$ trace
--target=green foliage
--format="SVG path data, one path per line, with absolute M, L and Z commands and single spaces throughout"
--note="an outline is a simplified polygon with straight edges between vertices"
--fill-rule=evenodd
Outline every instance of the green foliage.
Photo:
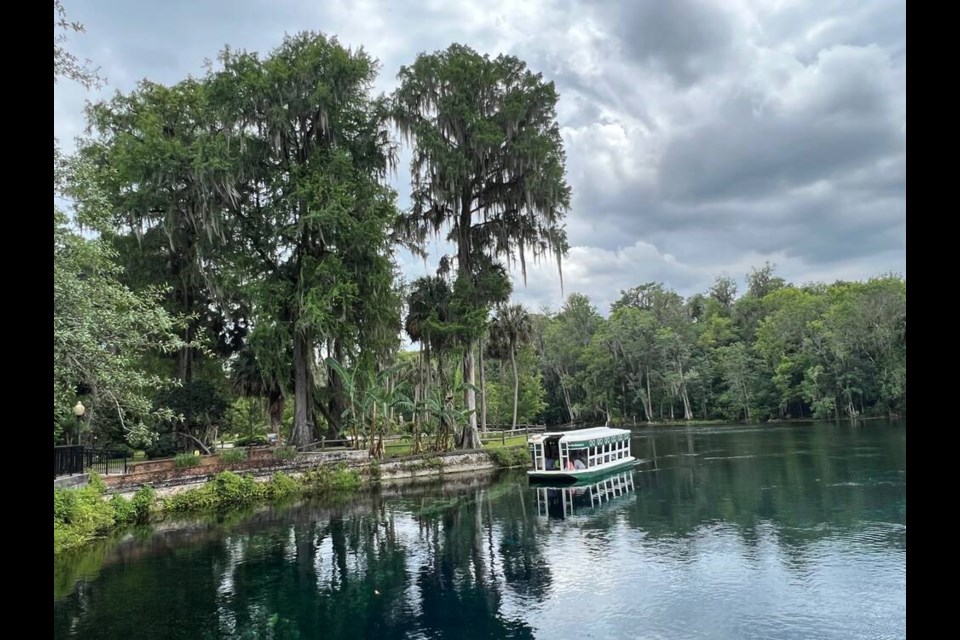
M 225 432 L 236 434 L 243 438 L 265 437 L 270 428 L 263 406 L 263 401 L 259 399 L 250 397 L 240 397 L 233 400 L 227 412 Z
M 347 468 L 344 464 L 333 466 L 325 466 L 306 472 L 303 477 L 303 481 L 307 490 L 315 493 L 340 492 L 354 491 L 360 487 L 362 483 L 360 475 L 356 470 Z
M 260 446 L 267 445 L 269 442 L 266 436 L 261 434 L 250 436 L 243 436 L 237 439 L 234 444 L 238 447 L 255 446 Z
M 180 469 L 198 466 L 201 464 L 201 456 L 194 454 L 178 454 L 174 459 L 174 469 Z
M 595 424 L 610 416 L 614 422 L 713 419 L 752 421 L 789 418 L 833 418 L 896 414 L 905 411 L 906 346 L 905 342 L 906 284 L 899 276 L 885 276 L 862 282 L 791 286 L 775 275 L 770 264 L 749 274 L 746 294 L 735 300 L 736 286 L 727 278 L 719 278 L 708 292 L 685 300 L 659 283 L 646 283 L 623 292 L 607 320 L 600 317 L 587 298 L 574 293 L 556 316 L 541 316 L 534 324 L 534 338 L 547 397 L 568 407 L 568 414 L 578 421 Z M 550 423 L 563 422 L 568 417 L 549 412 Z M 490 405 L 497 406 L 497 398 L 491 394 Z
M 547 405 L 545 400 L 546 394 L 540 362 L 533 345 L 524 345 L 516 355 L 516 360 L 519 378 L 518 424 L 531 424 L 538 423 L 543 412 Z M 487 424 L 505 425 L 510 426 L 512 421 L 514 383 L 512 369 L 509 357 L 505 360 L 491 360 L 498 353 L 490 352 L 491 361 L 487 363 L 486 378 Z
M 101 494 L 105 492 L 107 487 L 102 477 L 97 473 L 91 471 L 88 475 L 88 486 L 96 491 Z
M 95 420 L 100 413 L 116 413 L 124 423 L 127 438 L 134 446 L 148 443 L 153 437 L 144 425 L 160 413 L 151 404 L 148 393 L 169 384 L 169 380 L 148 373 L 138 368 L 138 359 L 150 351 L 176 349 L 183 343 L 176 334 L 176 320 L 160 308 L 156 292 L 133 293 L 117 281 L 118 268 L 113 262 L 114 255 L 102 239 L 88 240 L 72 230 L 65 215 L 54 210 L 54 418 L 62 424 L 70 424 L 70 411 L 81 392 L 88 409 L 86 421 Z M 95 388 L 98 394 L 89 396 L 89 391 Z
M 104 501 L 102 495 L 103 490 L 102 485 L 92 484 L 80 489 L 54 489 L 54 554 L 78 546 L 106 533 L 117 524 L 115 507 L 119 507 L 120 516 L 127 514 L 127 505 Z
M 149 485 L 143 485 L 134 495 L 131 500 L 134 513 L 134 521 L 141 524 L 149 522 L 155 508 L 156 500 L 156 491 Z
M 231 449 L 222 450 L 219 456 L 221 461 L 226 464 L 233 464 L 245 461 L 249 458 L 245 449 L 236 447 Z
M 558 267 L 569 246 L 562 222 L 570 201 L 570 190 L 565 180 L 565 155 L 555 112 L 558 98 L 553 83 L 545 82 L 516 57 L 502 55 L 492 59 L 458 43 L 442 51 L 420 54 L 412 65 L 400 68 L 400 85 L 393 95 L 393 117 L 402 133 L 413 142 L 411 210 L 401 220 L 400 231 L 421 245 L 429 234 L 448 232 L 447 238 L 456 244 L 456 276 L 451 297 L 444 299 L 442 324 L 415 309 L 413 298 L 406 328 L 431 342 L 437 340 L 462 352 L 464 407 L 469 416 L 458 445 L 468 449 L 479 445 L 476 414 L 474 353 L 492 305 L 505 302 L 510 290 L 504 264 L 518 260 L 525 281 L 527 253 L 535 259 L 556 257 Z M 443 354 L 436 342 L 429 347 L 437 354 L 442 396 L 447 396 L 446 381 L 442 378 Z M 436 277 L 442 280 L 451 270 L 451 261 L 442 259 Z M 440 432 L 452 427 L 441 421 Z
M 530 464 L 528 449 L 526 445 L 521 446 L 496 448 L 486 450 L 487 455 L 496 463 L 498 467 L 505 468 L 527 466 Z
M 206 380 L 194 380 L 162 392 L 156 396 L 155 404 L 158 409 L 163 408 L 176 417 L 161 422 L 161 433 L 168 433 L 172 431 L 190 434 L 206 445 L 212 445 L 214 433 L 225 424 L 225 417 L 229 405 L 221 390 Z
M 301 486 L 296 480 L 281 472 L 274 474 L 269 482 L 264 484 L 261 491 L 262 495 L 266 498 L 275 499 L 297 494 L 301 490 Z
M 154 431 L 154 438 L 150 444 L 144 447 L 144 451 L 147 458 L 152 459 L 166 458 L 174 456 L 180 449 L 175 434 L 166 427 L 163 433 L 158 434 Z
M 136 513 L 133 503 L 117 493 L 111 499 L 109 503 L 113 511 L 113 519 L 115 524 L 124 524 L 134 522 L 136 518 Z

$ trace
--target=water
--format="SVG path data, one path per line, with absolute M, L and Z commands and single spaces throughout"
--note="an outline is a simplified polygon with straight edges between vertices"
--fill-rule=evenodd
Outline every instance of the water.
M 186 528 L 166 523 L 55 561 L 55 638 L 631 638 L 903 638 L 906 634 L 906 510 L 905 425 L 872 422 L 859 426 L 825 424 L 752 427 L 714 427 L 639 431 L 633 442 L 633 454 L 646 460 L 635 471 L 574 492 L 531 488 L 521 474 L 466 478 L 352 498 L 344 503 L 309 502 L 190 522 Z

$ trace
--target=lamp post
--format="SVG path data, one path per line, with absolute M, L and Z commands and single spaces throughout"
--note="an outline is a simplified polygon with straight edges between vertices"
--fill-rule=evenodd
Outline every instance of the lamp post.
M 74 407 L 73 412 L 77 419 L 77 425 L 78 445 L 82 444 L 81 443 L 81 439 L 82 417 L 85 412 L 85 408 L 81 401 L 78 401 Z

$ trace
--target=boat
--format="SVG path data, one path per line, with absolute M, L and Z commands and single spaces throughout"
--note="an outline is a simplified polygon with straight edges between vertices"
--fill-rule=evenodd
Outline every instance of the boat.
M 533 435 L 528 438 L 528 445 L 531 457 L 531 468 L 526 472 L 530 481 L 567 483 L 596 478 L 634 465 L 637 461 L 631 452 L 631 434 L 630 430 L 607 427 L 595 427 L 582 429 Z
M 536 486 L 538 515 L 542 517 L 562 519 L 592 515 L 607 505 L 621 497 L 635 491 L 633 471 L 622 471 L 613 473 L 602 479 L 593 481 L 579 480 L 572 485 L 554 486 Z

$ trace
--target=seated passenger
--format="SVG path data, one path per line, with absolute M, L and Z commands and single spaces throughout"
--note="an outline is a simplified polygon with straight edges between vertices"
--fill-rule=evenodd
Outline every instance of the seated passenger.
M 582 459 L 578 458 L 574 461 L 574 465 L 575 469 L 584 469 L 587 467 L 586 466 Z
M 569 459 L 568 458 L 566 465 L 566 469 L 568 470 L 572 470 L 576 467 L 574 467 L 574 463 Z

